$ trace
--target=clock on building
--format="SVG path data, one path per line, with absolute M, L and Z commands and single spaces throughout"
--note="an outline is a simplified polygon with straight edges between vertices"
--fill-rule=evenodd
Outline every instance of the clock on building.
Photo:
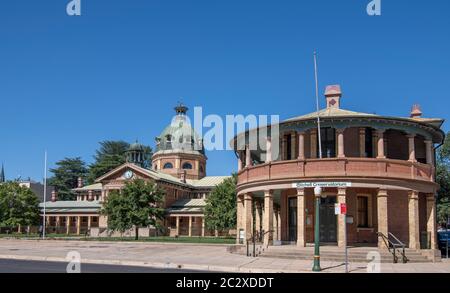
M 123 175 L 125 179 L 129 179 L 133 178 L 134 175 L 132 171 L 131 170 L 127 170 L 124 174 L 125 175 Z

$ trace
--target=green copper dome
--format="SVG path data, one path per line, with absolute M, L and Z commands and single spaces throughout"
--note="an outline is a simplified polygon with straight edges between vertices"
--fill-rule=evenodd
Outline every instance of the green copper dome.
M 145 147 L 141 144 L 136 141 L 136 142 L 130 145 L 128 149 L 128 151 L 145 151 Z
M 177 114 L 172 120 L 170 125 L 168 125 L 156 139 L 156 151 L 180 151 L 197 152 L 204 155 L 204 151 L 201 137 L 198 135 L 191 125 L 187 116 L 186 115 L 188 108 L 181 104 L 175 108 Z

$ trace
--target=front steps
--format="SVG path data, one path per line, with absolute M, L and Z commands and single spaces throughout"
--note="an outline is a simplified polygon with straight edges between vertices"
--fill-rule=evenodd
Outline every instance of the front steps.
M 260 257 L 307 260 L 313 260 L 314 251 L 314 247 L 299 247 L 288 245 L 284 245 L 282 246 L 270 246 L 263 251 L 259 256 Z M 367 259 L 368 253 L 372 252 L 376 252 L 380 253 L 380 259 L 381 263 L 393 263 L 393 255 L 386 250 L 380 250 L 376 247 L 350 247 L 348 250 L 348 261 L 355 263 L 367 263 L 373 260 L 371 259 Z M 321 246 L 320 252 L 321 260 L 325 261 L 340 262 L 344 262 L 345 256 L 344 249 L 333 246 Z M 428 263 L 433 262 L 419 251 L 411 249 L 406 249 L 405 251 L 408 259 L 408 263 Z M 246 247 L 244 246 L 237 250 L 234 252 L 246 255 Z M 398 262 L 402 263 L 401 255 L 399 254 Z

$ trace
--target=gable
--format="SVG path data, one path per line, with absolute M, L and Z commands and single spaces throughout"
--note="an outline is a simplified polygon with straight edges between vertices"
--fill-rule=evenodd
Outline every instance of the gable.
M 113 181 L 125 181 L 138 178 L 141 179 L 150 179 L 157 180 L 158 178 L 152 175 L 144 169 L 130 163 L 126 163 L 114 169 L 102 176 L 95 180 L 98 182 L 103 183 Z M 132 177 L 128 176 L 132 175 Z

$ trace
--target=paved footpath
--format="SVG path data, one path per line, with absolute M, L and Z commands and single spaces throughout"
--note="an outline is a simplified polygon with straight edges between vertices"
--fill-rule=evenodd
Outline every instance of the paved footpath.
M 311 272 L 312 261 L 259 257 L 261 258 L 252 258 L 227 252 L 227 245 L 218 245 L 135 242 L 78 241 L 74 240 L 33 240 L 11 239 L 0 239 L 0 259 L 8 259 L 25 260 L 67 262 L 66 257 L 69 252 L 75 251 L 81 254 L 81 263 L 100 264 L 113 264 L 129 266 L 138 266 L 167 269 L 176 268 L 174 269 L 224 272 L 261 273 L 300 273 Z M 450 262 L 445 261 L 438 263 L 401 264 L 381 264 L 381 273 L 401 273 L 405 272 L 412 273 L 450 273 Z M 322 261 L 323 272 L 344 272 L 344 266 L 340 263 Z M 367 269 L 367 264 L 357 263 L 350 263 L 350 272 L 365 273 Z

